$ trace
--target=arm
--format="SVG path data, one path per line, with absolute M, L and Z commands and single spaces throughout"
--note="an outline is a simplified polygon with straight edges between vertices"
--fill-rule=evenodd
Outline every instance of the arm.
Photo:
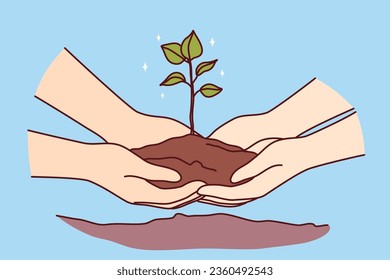
M 302 138 L 304 153 L 304 166 L 307 168 L 311 168 L 331 163 L 364 155 L 365 151 L 364 146 L 364 139 L 357 113 L 354 113 L 349 116 L 331 125 L 308 136 Z
M 98 183 L 108 175 L 122 180 L 126 176 L 131 176 L 153 180 L 165 180 L 176 181 L 180 179 L 179 173 L 167 168 L 152 165 L 144 161 L 122 146 L 114 144 L 90 144 L 62 138 L 33 131 L 28 131 L 28 141 L 30 168 L 32 177 L 66 178 L 87 180 Z
M 139 204 L 163 208 L 176 208 L 200 199 L 196 190 L 205 183 L 198 181 L 193 181 L 180 188 L 172 189 L 161 189 L 152 185 L 145 180 L 165 180 L 176 181 L 180 179 L 180 175 L 174 171 L 166 168 L 149 164 L 139 158 L 127 149 L 119 145 L 113 144 L 88 144 L 28 130 L 28 139 L 30 168 L 32 177 L 57 178 L 85 180 L 94 183 L 125 201 L 129 203 Z
M 259 140 L 269 138 L 277 138 L 296 137 L 324 122 L 349 111 L 353 110 L 352 106 L 347 102 L 335 91 L 323 83 L 319 80 L 315 78 L 273 109 L 263 114 L 251 115 L 239 117 L 228 122 L 220 127 L 210 135 L 210 137 L 246 148 L 247 148 Z
M 264 147 L 263 143 L 258 143 L 259 149 L 255 146 L 250 150 L 260 153 L 257 157 L 246 165 L 235 172 L 232 177 L 232 182 L 238 182 L 247 178 L 254 178 L 250 181 L 233 188 L 222 186 L 204 186 L 197 192 L 201 195 L 205 196 L 208 202 L 219 202 L 229 203 L 235 206 L 249 201 L 266 195 L 294 177 L 310 169 L 324 165 L 365 155 L 364 154 L 364 143 L 363 136 L 359 121 L 356 112 L 333 124 L 306 137 L 290 138 L 275 141 Z
M 60 178 L 79 179 L 89 179 L 90 177 L 85 171 L 85 167 L 90 165 L 94 157 L 93 146 L 83 143 L 59 138 L 32 131 L 28 131 L 28 147 L 30 167 L 31 177 L 38 177 Z
M 118 96 L 113 91 L 97 78 L 94 74 L 65 48 L 57 57 L 50 66 L 46 72 L 38 88 L 35 96 L 41 100 L 90 130 L 107 142 L 121 144 L 129 148 L 140 147 L 149 144 L 160 142 L 172 137 L 182 135 L 188 133 L 189 129 L 181 123 L 167 118 L 147 116 L 138 112 L 131 107 Z
M 345 118 L 314 133 L 304 137 L 292 138 L 288 138 L 272 142 L 268 145 L 264 145 L 261 142 L 251 148 L 251 151 L 259 153 L 257 157 L 246 165 L 235 172 L 232 177 L 232 182 L 238 182 L 244 179 L 249 178 L 261 173 L 271 166 L 282 165 L 284 170 L 289 169 L 303 171 L 319 166 L 351 158 L 364 155 L 364 140 L 357 113 L 353 113 Z
M 275 133 L 283 137 L 296 137 L 313 128 L 320 124 L 325 122 L 354 109 L 344 98 L 331 88 L 316 78 L 315 78 L 283 102 L 269 112 L 269 116 L 275 128 Z

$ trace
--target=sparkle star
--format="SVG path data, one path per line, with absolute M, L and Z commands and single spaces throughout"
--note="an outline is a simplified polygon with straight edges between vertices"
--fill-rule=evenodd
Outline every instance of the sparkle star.
M 161 93 L 161 97 L 163 100 L 164 96 L 164 93 Z
M 221 70 L 220 74 L 223 78 L 224 77 L 224 73 L 225 74 L 223 70 Z
M 214 46 L 215 42 L 213 38 L 211 38 L 210 43 L 212 47 Z
M 161 38 L 159 34 L 158 34 L 156 38 L 158 42 L 159 42 Z
M 148 67 L 146 63 L 147 62 L 145 62 L 142 68 L 143 68 L 146 73 Z

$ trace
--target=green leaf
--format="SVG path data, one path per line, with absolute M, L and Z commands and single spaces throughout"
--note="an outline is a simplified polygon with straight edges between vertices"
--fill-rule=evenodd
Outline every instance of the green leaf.
M 213 84 L 209 84 L 211 83 L 203 85 L 200 89 L 200 93 L 201 91 L 202 95 L 208 98 L 214 97 L 215 96 L 221 92 L 222 92 L 223 89 Z
M 160 82 L 160 86 L 171 86 L 179 83 L 184 82 L 186 81 L 185 77 L 182 73 L 178 72 L 174 72 L 169 75 L 168 76 L 161 84 Z
M 176 65 L 181 64 L 184 60 L 184 58 L 181 52 L 181 45 L 178 43 L 173 42 L 175 43 L 170 43 L 161 45 L 164 55 L 169 62 Z
M 187 59 L 191 60 L 201 56 L 203 52 L 202 44 L 201 43 L 194 30 L 183 40 L 181 47 L 181 52 L 183 56 Z
M 199 64 L 196 68 L 196 75 L 199 76 L 208 71 L 212 70 L 218 60 L 219 59 L 215 59 L 215 60 L 203 62 Z

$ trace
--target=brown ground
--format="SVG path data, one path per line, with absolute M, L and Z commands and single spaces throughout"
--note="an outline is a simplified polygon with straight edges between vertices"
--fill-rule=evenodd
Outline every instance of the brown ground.
M 121 223 L 111 224 L 99 224 L 80 219 L 61 216 L 58 217 L 73 227 L 85 233 L 95 237 L 112 241 L 133 248 L 152 250 L 165 250 L 207 248 L 244 249 L 255 249 L 296 244 L 307 242 L 317 239 L 325 235 L 330 229 L 329 225 L 315 225 L 311 223 L 303 224 L 292 224 L 275 221 L 254 221 L 226 214 L 218 214 L 189 216 L 181 214 L 176 214 L 173 218 L 156 219 L 146 223 L 138 224 Z
M 136 149 L 131 149 L 134 153 L 150 163 L 170 168 L 179 172 L 183 178 L 178 182 L 156 181 L 148 181 L 152 184 L 160 188 L 175 188 L 180 187 L 192 181 L 200 180 L 208 184 L 215 184 L 227 186 L 234 186 L 249 181 L 249 179 L 233 184 L 230 179 L 233 173 L 241 167 L 253 159 L 256 155 L 255 153 L 246 151 L 237 146 L 229 145 L 217 140 L 209 139 L 193 135 L 186 135 L 181 137 L 172 138 L 161 143 L 147 146 Z

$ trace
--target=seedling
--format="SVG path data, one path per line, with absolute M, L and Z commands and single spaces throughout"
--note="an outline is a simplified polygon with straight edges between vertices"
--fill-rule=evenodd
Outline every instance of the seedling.
M 178 72 L 174 72 L 168 75 L 166 79 L 159 86 L 172 86 L 180 83 L 184 83 L 188 85 L 190 89 L 190 111 L 189 115 L 190 129 L 190 134 L 195 134 L 194 125 L 194 114 L 195 96 L 200 92 L 204 97 L 209 98 L 214 97 L 222 91 L 222 88 L 210 83 L 205 84 L 195 91 L 195 83 L 199 76 L 213 69 L 218 60 L 207 61 L 199 63 L 196 68 L 194 74 L 193 67 L 193 60 L 201 56 L 203 52 L 203 48 L 199 39 L 194 30 L 180 43 L 182 44 L 176 42 L 160 45 L 167 60 L 172 64 L 178 65 L 186 62 L 189 67 L 189 79 L 187 80 L 184 74 Z

